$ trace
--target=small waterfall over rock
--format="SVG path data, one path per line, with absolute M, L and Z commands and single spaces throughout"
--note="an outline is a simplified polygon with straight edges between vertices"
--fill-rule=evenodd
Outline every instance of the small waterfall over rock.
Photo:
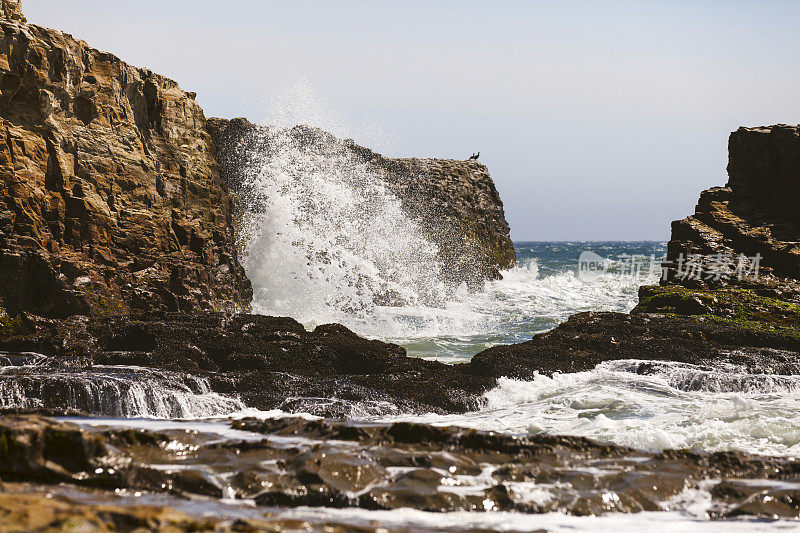
M 188 374 L 139 367 L 103 366 L 75 370 L 55 369 L 36 364 L 27 364 L 35 361 L 24 357 L 4 356 L 0 360 L 11 365 L 0 367 L 0 408 L 46 408 L 73 409 L 93 414 L 116 417 L 201 418 L 226 415 L 245 408 L 241 401 L 212 392 L 206 379 Z

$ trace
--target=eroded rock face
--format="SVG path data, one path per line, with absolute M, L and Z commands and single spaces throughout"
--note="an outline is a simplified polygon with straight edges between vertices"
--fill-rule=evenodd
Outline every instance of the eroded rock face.
M 716 187 L 703 192 L 693 215 L 672 223 L 672 236 L 668 246 L 668 260 L 676 264 L 680 256 L 698 255 L 706 273 L 713 264 L 716 268 L 719 255 L 736 257 L 742 254 L 748 257 L 761 256 L 759 277 L 737 280 L 734 271 L 735 261 L 723 261 L 723 271 L 730 275 L 722 279 L 684 280 L 678 276 L 674 264 L 671 273 L 671 281 L 691 286 L 712 286 L 732 284 L 765 289 L 785 299 L 800 301 L 800 285 L 796 282 L 800 277 L 800 157 L 800 126 L 775 125 L 757 128 L 740 128 L 729 136 L 729 183 L 724 187 Z
M 0 0 L 0 19 L 4 19 L 16 22 L 27 22 L 22 11 L 21 0 Z
M 400 200 L 406 213 L 424 229 L 429 239 L 438 245 L 446 277 L 454 283 L 466 282 L 473 287 L 480 286 L 484 280 L 498 278 L 500 271 L 515 265 L 516 257 L 502 202 L 486 167 L 479 162 L 439 159 L 395 159 L 384 157 L 349 140 L 341 140 L 324 131 L 306 126 L 297 126 L 288 132 L 293 142 L 313 156 L 346 157 L 355 164 L 366 165 L 369 173 L 384 183 Z M 258 170 L 277 151 L 266 128 L 255 125 L 242 118 L 230 120 L 213 118 L 206 124 L 217 145 L 222 176 L 233 190 L 247 197 L 247 175 Z
M 74 313 L 117 314 L 139 309 L 184 311 L 241 309 L 249 304 L 252 290 L 237 257 L 232 224 L 231 199 L 220 179 L 203 113 L 193 94 L 182 91 L 174 81 L 128 64 L 62 32 L 23 23 L 19 1 L 3 0 L 0 24 L 0 304 L 13 314 L 24 310 L 47 316 L 67 316 Z

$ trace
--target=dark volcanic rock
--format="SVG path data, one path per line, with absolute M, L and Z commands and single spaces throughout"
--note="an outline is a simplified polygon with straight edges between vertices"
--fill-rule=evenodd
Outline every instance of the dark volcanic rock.
M 405 349 L 395 345 L 362 338 L 340 325 L 322 325 L 309 333 L 294 319 L 252 315 L 196 314 L 152 314 L 129 317 L 94 318 L 74 317 L 65 321 L 23 316 L 0 339 L 0 351 L 41 353 L 52 359 L 38 363 L 75 371 L 92 372 L 92 365 L 137 365 L 206 377 L 215 392 L 238 396 L 249 406 L 264 409 L 280 408 L 292 412 L 306 411 L 328 417 L 349 418 L 407 412 L 464 412 L 481 406 L 483 393 L 495 386 L 499 377 L 530 379 L 539 373 L 587 371 L 603 362 L 619 360 L 659 360 L 714 367 L 723 364 L 735 365 L 749 373 L 800 374 L 800 333 L 796 330 L 800 310 L 795 305 L 761 296 L 738 289 L 695 291 L 679 288 L 644 287 L 641 292 L 642 302 L 633 314 L 611 313 L 581 313 L 552 330 L 524 343 L 494 347 L 477 354 L 469 364 L 450 365 L 406 356 Z M 630 368 L 634 372 L 648 372 L 646 363 Z M 46 395 L 57 399 L 65 395 L 54 390 Z M 58 408 L 64 404 L 46 403 L 41 407 Z
M 13 313 L 28 311 L 47 316 L 66 316 L 77 313 L 118 314 L 134 310 L 235 310 L 250 305 L 251 288 L 238 261 L 232 224 L 232 200 L 221 182 L 202 110 L 191 93 L 183 92 L 175 82 L 144 69 L 135 68 L 64 33 L 24 23 L 18 0 L 2 0 L 0 16 L 0 305 Z
M 447 412 L 462 412 L 477 407 L 480 394 L 495 384 L 493 377 L 462 372 L 459 368 L 407 356 L 400 346 L 362 338 L 341 325 L 322 325 L 309 333 L 294 319 L 251 315 L 227 315 L 220 313 L 197 313 L 193 315 L 162 314 L 101 318 L 73 317 L 67 320 L 43 319 L 23 314 L 5 336 L 0 335 L 0 351 L 35 352 L 54 358 L 49 363 L 77 370 L 91 370 L 91 364 L 116 365 L 136 365 L 191 373 L 210 378 L 212 386 L 217 392 L 241 396 L 247 405 L 264 409 L 280 407 L 289 410 L 302 410 L 330 416 L 354 416 L 353 409 L 373 410 L 375 414 L 398 409 Z
M 729 136 L 729 183 L 724 187 L 715 187 L 702 193 L 694 215 L 672 223 L 672 236 L 668 246 L 668 259 L 672 264 L 669 280 L 691 286 L 715 286 L 729 284 L 760 288 L 782 298 L 800 302 L 800 221 L 800 126 L 777 125 L 757 128 L 740 128 Z M 676 264 L 681 255 L 686 258 L 691 255 L 698 255 L 706 273 L 712 265 L 719 268 L 719 256 L 732 256 L 727 262 L 727 275 L 720 280 L 710 276 L 701 280 L 682 279 L 678 274 Z M 760 278 L 738 281 L 733 274 L 736 258 L 740 253 L 750 258 L 760 254 Z
M 324 131 L 306 126 L 298 126 L 288 131 L 293 143 L 310 154 L 347 159 L 352 164 L 365 165 L 369 172 L 384 183 L 402 202 L 404 210 L 425 229 L 429 238 L 439 246 L 448 279 L 457 283 L 466 282 L 475 288 L 486 279 L 499 277 L 499 271 L 513 266 L 516 260 L 515 250 L 511 241 L 502 202 L 486 167 L 476 161 L 436 159 L 393 159 L 382 156 L 349 140 L 341 140 Z M 222 175 L 232 189 L 247 199 L 247 179 L 251 173 L 260 171 L 277 150 L 270 135 L 272 129 L 255 125 L 244 119 L 223 120 L 214 118 L 208 120 L 207 127 L 215 141 Z M 249 209 L 258 209 L 257 205 L 247 204 Z
M 785 331 L 768 327 L 758 328 L 744 327 L 735 321 L 717 320 L 712 317 L 638 313 L 634 314 L 586 312 L 571 316 L 566 322 L 549 332 L 537 335 L 529 341 L 517 344 L 492 347 L 476 355 L 464 370 L 478 374 L 530 379 L 538 372 L 549 375 L 555 372 L 575 372 L 591 370 L 601 362 L 619 360 L 656 360 L 715 366 L 724 363 L 742 365 L 752 373 L 800 374 L 800 337 L 795 330 Z

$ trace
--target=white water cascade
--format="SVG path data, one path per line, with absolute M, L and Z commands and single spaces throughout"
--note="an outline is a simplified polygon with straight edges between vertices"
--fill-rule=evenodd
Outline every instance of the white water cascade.
M 202 418 L 226 415 L 246 408 L 241 401 L 212 392 L 206 379 L 188 374 L 137 367 L 107 366 L 96 366 L 90 369 L 74 371 L 64 371 L 33 364 L 0 367 L 0 408 L 43 408 L 74 409 L 93 414 L 117 417 L 175 418 Z

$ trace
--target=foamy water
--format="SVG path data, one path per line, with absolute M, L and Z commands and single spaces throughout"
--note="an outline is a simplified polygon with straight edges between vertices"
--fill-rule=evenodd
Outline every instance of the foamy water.
M 428 239 L 423 227 L 405 212 L 401 201 L 388 189 L 380 172 L 356 158 L 346 143 L 330 136 L 305 134 L 303 130 L 272 127 L 261 132 L 264 154 L 249 154 L 250 167 L 243 179 L 246 203 L 252 210 L 245 220 L 245 267 L 254 287 L 253 309 L 258 313 L 294 317 L 309 328 L 323 323 L 340 322 L 362 335 L 405 345 L 411 355 L 450 361 L 464 360 L 492 345 L 526 340 L 536 333 L 550 329 L 575 312 L 590 310 L 627 311 L 635 305 L 638 286 L 647 279 L 606 275 L 586 284 L 575 277 L 578 254 L 593 244 L 561 243 L 561 250 L 550 243 L 521 243 L 518 247 L 518 266 L 503 273 L 504 280 L 487 282 L 482 290 L 472 292 L 446 278 L 438 245 Z M 608 249 L 605 243 L 596 250 L 601 253 L 651 253 L 664 249 L 659 243 L 636 243 L 633 247 L 616 242 Z M 559 268 L 553 269 L 553 257 L 540 258 L 540 252 L 558 256 Z
M 485 406 L 478 411 L 461 415 L 439 415 L 397 416 L 393 420 L 407 420 L 442 425 L 453 425 L 522 434 L 539 433 L 578 435 L 646 450 L 692 448 L 710 451 L 735 450 L 771 455 L 800 456 L 800 377 L 752 375 L 734 367 L 711 370 L 685 364 L 649 362 L 653 373 L 644 375 L 636 372 L 642 361 L 615 361 L 600 364 L 593 371 L 538 377 L 531 381 L 501 379 L 497 387 L 485 395 Z

